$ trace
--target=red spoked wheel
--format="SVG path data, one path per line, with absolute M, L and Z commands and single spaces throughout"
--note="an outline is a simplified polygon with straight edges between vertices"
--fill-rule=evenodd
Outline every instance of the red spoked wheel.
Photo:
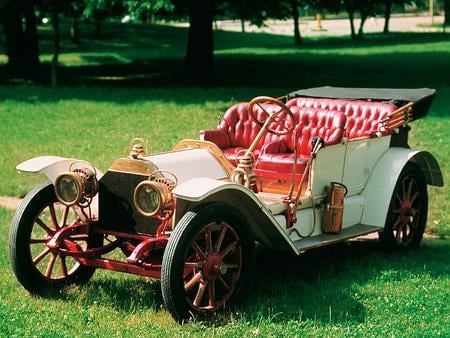
M 380 241 L 387 249 L 406 248 L 415 247 L 419 245 L 422 239 L 426 224 L 428 205 L 428 198 L 425 179 L 421 170 L 414 163 L 408 163 L 402 171 L 396 184 L 391 200 L 387 217 L 384 231 L 380 233 Z
M 176 320 L 182 321 L 203 313 L 211 313 L 223 308 L 234 304 L 242 295 L 251 276 L 252 261 L 254 260 L 254 243 L 249 234 L 243 226 L 238 226 L 237 219 L 233 218 L 231 211 L 218 204 L 212 204 L 196 212 L 189 212 L 180 220 L 170 238 L 163 257 L 161 283 L 163 296 L 166 307 Z
M 21 285 L 30 293 L 41 294 L 50 288 L 60 287 L 70 283 L 84 283 L 88 281 L 94 272 L 94 268 L 82 266 L 75 258 L 61 254 L 58 250 L 50 249 L 47 244 L 58 230 L 74 223 L 79 218 L 72 207 L 65 206 L 57 202 L 52 184 L 46 184 L 37 187 L 28 194 L 16 212 L 10 228 L 10 253 L 12 269 Z M 74 235 L 64 241 L 64 243 L 83 250 L 93 244 L 93 238 L 86 235 Z M 99 242 L 102 238 L 97 235 L 95 239 Z

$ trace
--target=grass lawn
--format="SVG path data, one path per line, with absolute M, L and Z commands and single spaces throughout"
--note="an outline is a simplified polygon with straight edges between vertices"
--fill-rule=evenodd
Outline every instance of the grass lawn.
M 388 37 L 373 35 L 356 44 L 345 38 L 307 40 L 301 48 L 292 47 L 290 37 L 262 34 L 216 32 L 216 76 L 211 85 L 193 86 L 181 73 L 186 30 L 158 26 L 110 25 L 101 41 L 86 33 L 82 46 L 72 46 L 63 40 L 61 87 L 56 89 L 40 86 L 0 84 L 0 195 L 22 196 L 42 178 L 16 174 L 14 165 L 30 157 L 47 154 L 87 159 L 105 171 L 113 159 L 126 155 L 128 143 L 135 136 L 147 138 L 152 151 L 168 150 L 181 139 L 198 137 L 198 130 L 215 126 L 218 118 L 231 104 L 260 95 L 279 96 L 296 89 L 321 85 L 437 88 L 438 94 L 428 117 L 412 123 L 410 144 L 414 148 L 428 150 L 438 158 L 446 185 L 450 178 L 450 146 L 448 140 L 450 109 L 450 39 L 442 34 L 395 34 Z M 450 244 L 446 238 L 450 233 L 450 189 L 446 188 L 430 188 L 430 207 L 427 230 L 444 238 L 427 238 L 417 251 L 388 255 L 381 252 L 374 242 L 352 242 L 310 252 L 298 257 L 261 250 L 258 254 L 257 282 L 249 300 L 235 312 L 221 315 L 209 323 L 192 323 L 180 328 L 161 307 L 162 302 L 158 282 L 117 273 L 98 271 L 87 287 L 73 287 L 60 294 L 51 294 L 49 299 L 31 298 L 15 281 L 9 266 L 7 251 L 7 234 L 12 212 L 0 208 L 0 336 L 122 336 L 126 335 L 165 336 L 173 335 L 194 336 L 298 336 L 302 335 L 323 336 L 450 336 L 450 271 L 448 263 Z M 44 27 L 42 47 L 44 61 L 49 60 L 49 34 Z

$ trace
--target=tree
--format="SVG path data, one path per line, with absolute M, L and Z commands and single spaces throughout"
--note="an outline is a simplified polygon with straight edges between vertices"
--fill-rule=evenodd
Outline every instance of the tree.
M 187 0 L 187 4 L 189 15 L 189 26 L 187 47 L 185 61 L 185 67 L 188 74 L 196 77 L 200 80 L 208 80 L 213 74 L 214 67 L 213 46 L 213 5 L 211 0 Z
M 31 79 L 37 79 L 39 76 L 40 63 L 39 58 L 39 48 L 38 41 L 37 22 L 35 12 L 35 4 L 34 0 L 9 0 L 4 2 L 3 21 L 5 37 L 6 53 L 8 57 L 7 70 L 9 76 L 26 78 Z
M 450 25 L 450 0 L 445 0 L 444 3 L 445 18 L 444 19 L 444 27 L 448 25 Z
M 385 18 L 383 32 L 385 34 L 389 33 L 389 23 L 391 14 L 392 4 L 392 0 L 384 0 L 385 5 L 384 18 Z

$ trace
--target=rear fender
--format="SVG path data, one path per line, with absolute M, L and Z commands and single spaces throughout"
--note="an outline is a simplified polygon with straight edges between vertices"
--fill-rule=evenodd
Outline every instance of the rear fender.
M 173 191 L 176 198 L 176 212 L 174 222 L 177 223 L 181 217 L 188 211 L 211 202 L 220 202 L 232 207 L 244 218 L 243 222 L 249 226 L 256 239 L 265 245 L 275 249 L 289 251 L 293 250 L 296 254 L 300 253 L 283 229 L 263 203 L 257 199 L 253 192 L 242 186 L 237 184 L 205 178 L 197 178 L 188 181 L 176 187 Z
M 409 162 L 417 164 L 424 174 L 427 185 L 443 186 L 443 177 L 438 162 L 431 153 L 424 151 L 416 151 L 406 148 L 398 148 L 394 147 L 389 149 L 380 159 L 375 166 L 370 176 L 367 184 L 361 194 L 366 200 L 366 204 L 363 213 L 361 223 L 364 224 L 379 226 L 384 226 L 389 206 L 395 185 L 400 174 L 405 165 Z
M 44 174 L 54 185 L 57 176 L 63 172 L 68 171 L 72 163 L 77 162 L 85 162 L 93 166 L 88 162 L 71 158 L 67 158 L 55 156 L 41 156 L 39 157 L 32 158 L 21 163 L 15 166 L 19 173 L 39 173 Z M 93 199 L 91 205 L 91 216 L 93 220 L 98 219 L 98 193 Z M 97 179 L 100 180 L 103 175 L 98 169 L 94 167 L 96 174 Z

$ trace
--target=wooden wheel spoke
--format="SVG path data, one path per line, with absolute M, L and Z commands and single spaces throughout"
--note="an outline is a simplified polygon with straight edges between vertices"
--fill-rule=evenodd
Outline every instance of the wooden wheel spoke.
M 202 278 L 202 273 L 200 272 L 198 272 L 186 283 L 184 287 L 186 292 L 187 291 L 190 290 L 195 284 L 199 283 Z
M 50 249 L 49 248 L 45 248 L 42 252 L 33 259 L 33 264 L 36 265 L 44 258 L 50 253 Z
M 410 202 L 412 204 L 413 204 L 419 194 L 419 193 L 417 190 L 414 195 L 411 197 Z
M 56 215 L 55 208 L 53 203 L 52 202 L 49 206 L 49 208 L 52 224 L 55 230 L 59 228 L 59 226 Z
M 65 206 L 65 208 L 64 208 L 62 217 L 60 227 L 63 227 L 67 225 L 68 224 L 66 224 L 70 208 L 69 206 Z
M 398 229 L 397 228 L 396 235 L 396 240 L 400 245 L 402 242 L 402 237 L 401 239 L 402 232 L 402 228 Z
M 47 232 L 47 234 L 52 234 L 54 231 L 49 228 L 39 217 L 36 217 L 35 221 L 41 228 Z
M 409 181 L 408 188 L 406 196 L 407 199 L 410 200 L 412 189 L 413 184 L 413 180 L 412 179 Z
M 212 229 L 208 228 L 207 229 L 205 232 L 205 247 L 206 245 L 205 251 L 206 255 L 207 255 L 213 252 L 212 239 L 212 235 L 211 230 Z
M 217 240 L 214 246 L 214 252 L 220 252 L 220 249 L 224 238 L 227 230 L 227 228 L 225 225 L 221 230 L 221 231 Z
M 398 217 L 393 226 L 393 228 L 394 230 L 398 228 L 398 226 L 401 222 L 401 218 L 399 217 Z
M 205 292 L 207 287 L 208 282 L 204 282 L 206 283 L 199 283 L 199 287 L 198 288 L 197 293 L 193 302 L 193 305 L 196 306 L 200 306 Z
M 225 267 L 228 269 L 237 269 L 241 266 L 238 264 L 232 263 L 234 264 L 225 264 Z
M 67 277 L 68 275 L 67 269 L 66 260 L 65 256 L 59 256 L 60 258 L 61 268 L 61 272 L 64 277 Z
M 402 228 L 402 235 L 404 242 L 408 236 L 408 230 L 409 226 L 408 224 L 404 224 L 404 226 Z
M 237 244 L 237 241 L 234 241 L 230 243 L 220 254 L 222 259 L 233 249 L 234 249 Z
M 52 252 L 44 275 L 46 276 L 44 277 L 50 278 L 52 273 L 53 269 L 57 256 L 56 254 Z
M 212 282 L 208 283 L 208 302 L 209 307 L 215 308 L 216 307 L 215 292 L 215 281 L 210 281 Z
M 29 243 L 30 244 L 42 244 L 47 242 L 49 240 L 45 238 L 30 238 Z
M 403 201 L 399 194 L 397 193 L 396 192 L 396 197 L 398 201 L 400 204 L 400 206 L 403 202 Z
M 218 278 L 228 291 L 230 290 L 230 286 L 226 283 L 222 276 L 218 276 L 220 277 Z
M 202 267 L 203 263 L 203 261 L 198 261 L 200 262 L 185 262 L 185 268 L 186 268 L 190 269 L 188 268 L 198 269 Z
M 196 253 L 202 257 L 203 259 L 207 256 L 206 255 L 196 242 L 195 239 L 192 244 L 192 247 Z

